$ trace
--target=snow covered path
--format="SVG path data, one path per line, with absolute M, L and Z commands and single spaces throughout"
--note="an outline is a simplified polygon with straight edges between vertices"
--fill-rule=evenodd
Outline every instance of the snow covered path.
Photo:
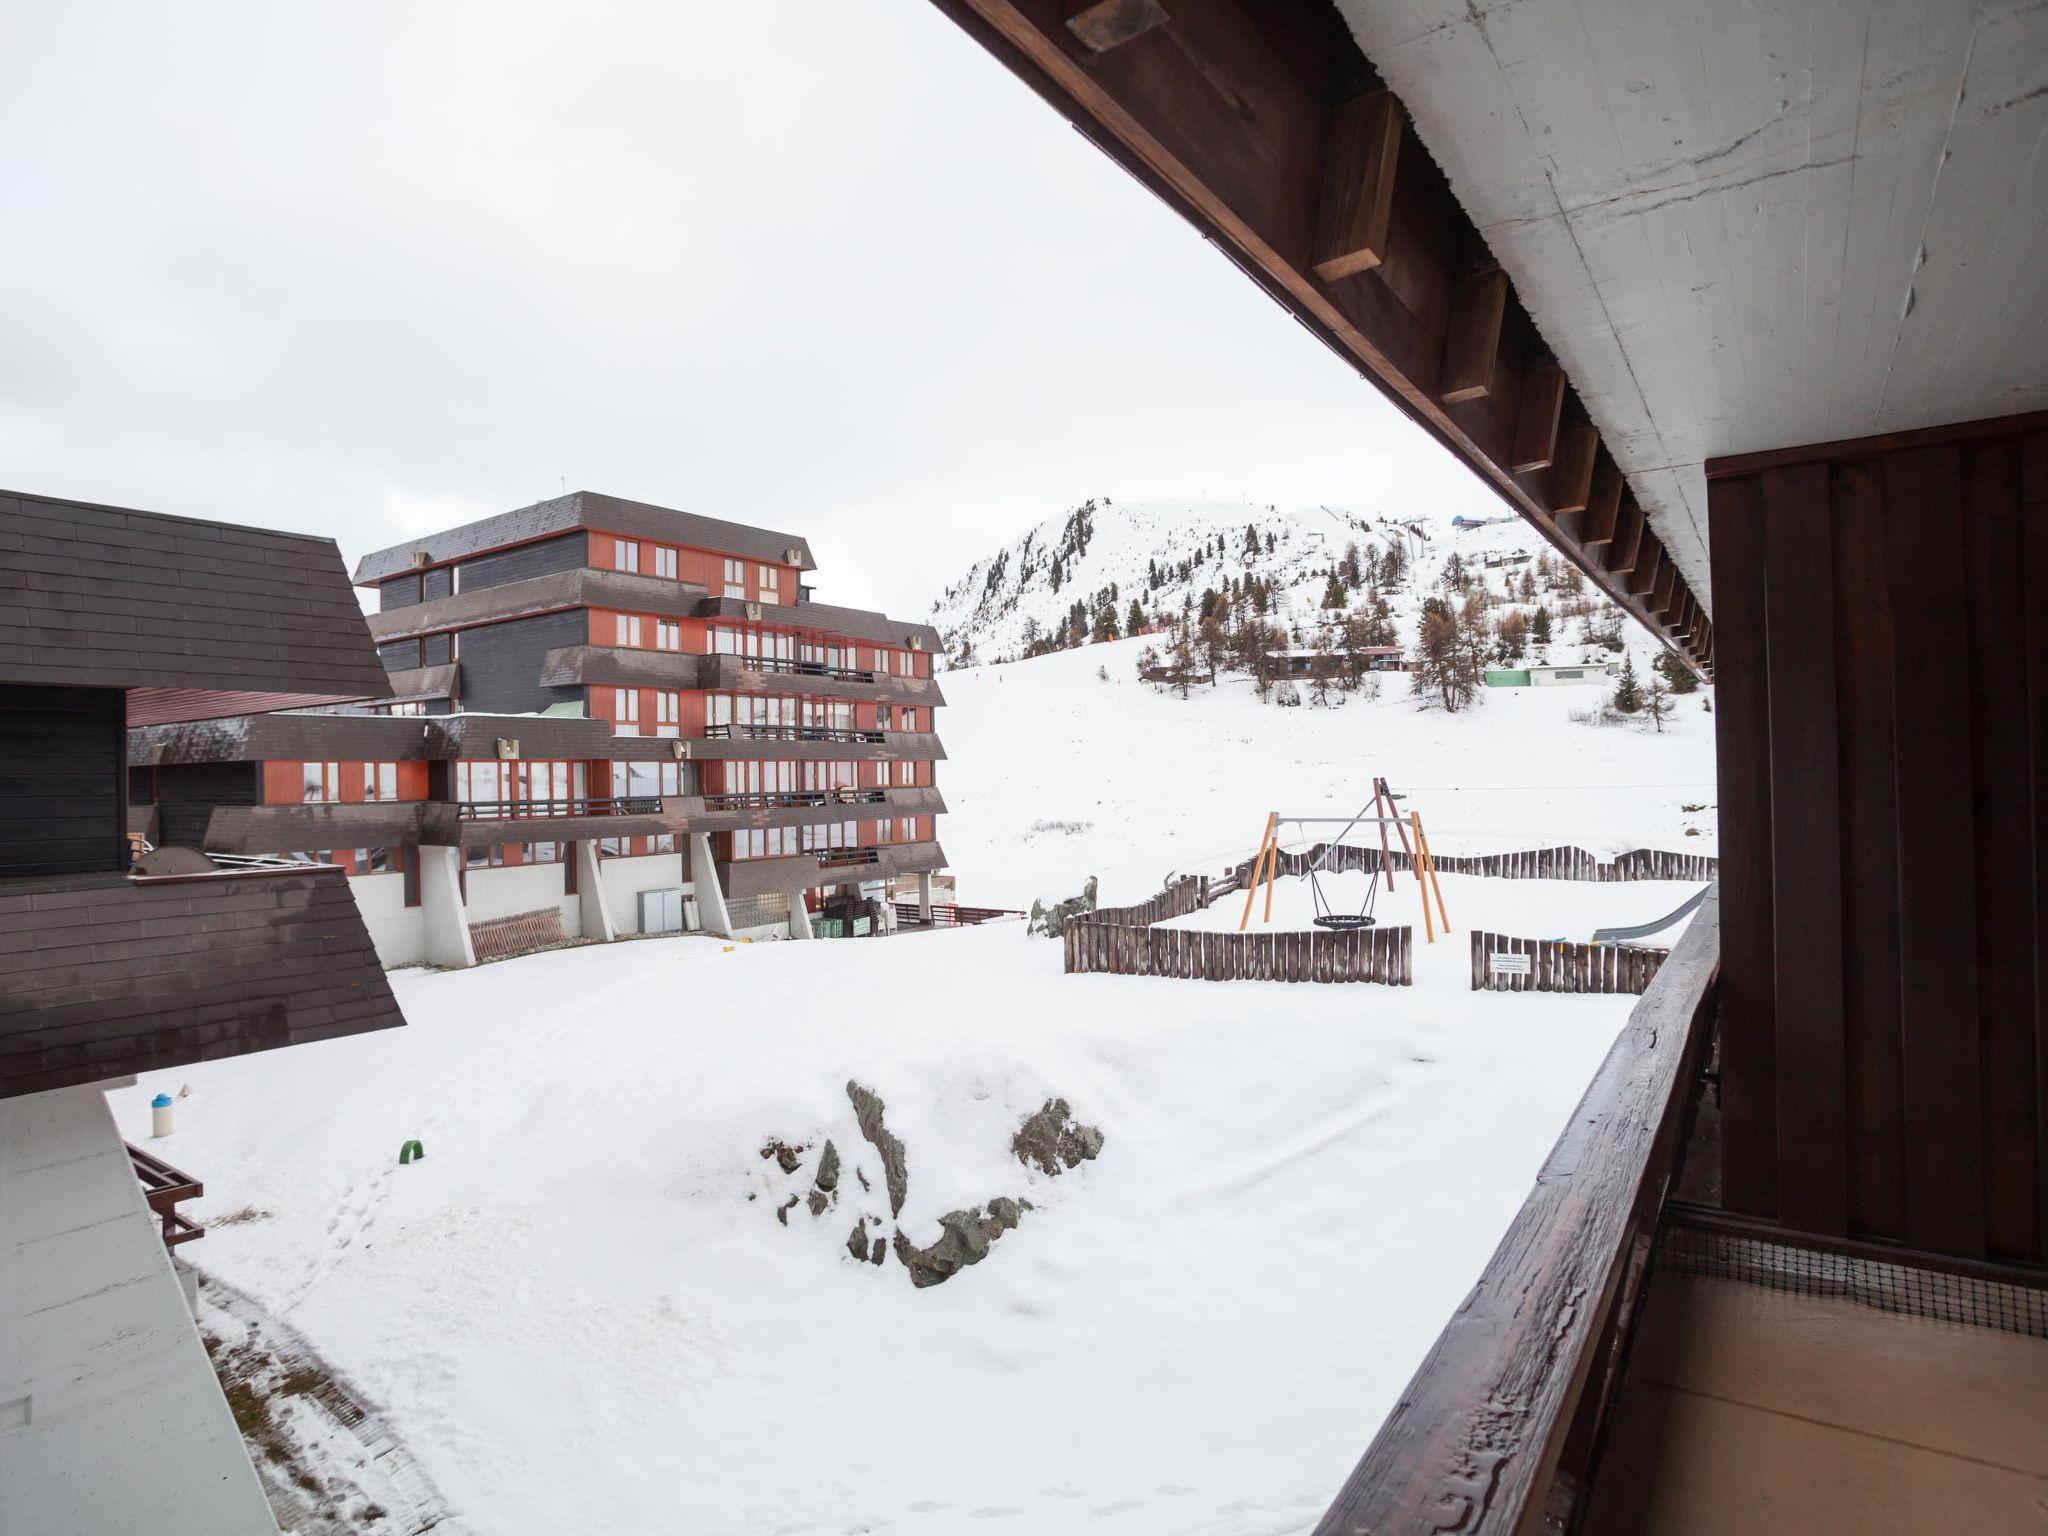
M 1061 976 L 1057 949 L 1011 925 L 878 941 L 735 947 L 685 938 L 559 952 L 459 973 L 397 976 L 409 1029 L 193 1068 L 112 1095 L 127 1134 L 146 1136 L 150 1094 L 190 1081 L 176 1136 L 158 1149 L 207 1181 L 201 1220 L 247 1206 L 273 1215 L 213 1229 L 193 1257 L 285 1317 L 370 1393 L 466 1523 L 481 1533 L 1084 1530 L 1277 1536 L 1310 1526 L 1494 1244 L 1632 1000 Z M 879 1192 L 880 1161 L 854 1130 L 843 1087 L 850 1076 L 876 1087 L 910 1153 L 905 1230 L 928 1243 L 942 1211 L 1010 1193 L 1037 1205 L 979 1267 L 920 1292 L 897 1265 L 857 1265 L 844 1248 L 863 1170 Z M 1056 1094 L 1109 1138 L 1101 1158 L 1056 1181 L 1020 1168 L 1007 1147 L 1019 1119 Z M 848 1199 L 824 1217 L 773 1217 L 782 1178 L 757 1152 L 766 1137 L 838 1144 Z M 400 1142 L 418 1136 L 427 1160 L 399 1169 Z

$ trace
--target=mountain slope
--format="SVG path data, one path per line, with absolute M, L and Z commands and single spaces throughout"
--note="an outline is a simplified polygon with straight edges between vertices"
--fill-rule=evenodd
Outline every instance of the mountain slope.
M 1304 641 L 1337 610 L 1324 607 L 1330 576 L 1352 549 L 1367 570 L 1399 549 L 1404 574 L 1380 586 L 1398 642 L 1414 645 L 1424 597 L 1443 591 L 1442 579 L 1454 561 L 1470 568 L 1474 580 L 1503 598 L 1518 594 L 1522 574 L 1555 565 L 1554 577 L 1531 594 L 1558 619 L 1585 621 L 1558 625 L 1552 661 L 1607 660 L 1613 648 L 1588 653 L 1583 641 L 1619 629 L 1621 614 L 1545 550 L 1536 533 L 1514 518 L 1469 528 L 1435 516 L 1396 520 L 1326 506 L 1285 512 L 1238 503 L 1172 501 L 1119 503 L 1104 498 L 1050 519 L 975 565 L 947 588 L 931 612 L 954 666 L 1003 662 L 1061 647 L 1075 632 L 1090 633 L 1100 609 L 1111 610 L 1119 637 L 1127 632 L 1134 598 L 1148 626 L 1199 613 L 1204 593 L 1258 588 L 1268 617 Z M 1355 584 L 1346 596 L 1349 611 L 1358 612 L 1372 594 Z M 1639 667 L 1655 648 L 1639 631 Z

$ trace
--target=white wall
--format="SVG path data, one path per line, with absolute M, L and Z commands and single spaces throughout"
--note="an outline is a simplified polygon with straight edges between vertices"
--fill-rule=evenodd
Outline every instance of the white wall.
M 580 905 L 575 897 L 565 895 L 566 864 L 550 863 L 500 868 L 471 869 L 466 872 L 466 919 L 470 923 L 542 910 L 551 906 L 561 911 L 565 936 L 581 937 Z
M 638 893 L 645 890 L 681 887 L 688 891 L 692 889 L 682 878 L 684 860 L 680 853 L 606 859 L 601 862 L 602 878 L 615 929 L 621 935 L 640 933 Z
M 350 887 L 374 943 L 380 962 L 387 967 L 417 963 L 425 957 L 424 921 L 423 908 L 404 906 L 405 875 L 396 873 L 349 876 Z
M 82 1087 L 0 1101 L 0 1434 L 0 1523 L 10 1533 L 146 1533 L 150 1536 L 275 1536 L 276 1527 L 100 1088 Z M 150 1146 L 175 1163 L 175 1136 Z

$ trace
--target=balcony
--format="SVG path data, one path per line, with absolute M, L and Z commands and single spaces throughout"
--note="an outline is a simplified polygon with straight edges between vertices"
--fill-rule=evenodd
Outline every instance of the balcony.
M 817 662 L 786 658 L 742 656 L 737 658 L 745 668 L 769 673 L 796 675 L 867 684 L 873 684 L 880 674 L 871 669 L 839 667 Z
M 718 866 L 728 897 L 772 894 L 849 881 L 886 878 L 897 875 L 940 870 L 947 863 L 942 847 L 934 840 L 813 851 L 789 856 L 731 861 Z
M 815 791 L 714 793 L 702 796 L 706 812 L 816 808 L 887 803 L 887 790 L 878 786 Z
M 820 726 L 776 724 L 718 724 L 706 727 L 703 740 L 712 741 L 732 741 L 820 742 L 854 744 L 883 744 L 885 737 L 882 731 Z
M 142 1188 L 149 1208 L 160 1219 L 162 1239 L 168 1249 L 204 1236 L 205 1229 L 175 1209 L 181 1201 L 203 1197 L 205 1187 L 199 1180 L 130 1143 L 127 1148 L 133 1170 Z
M 760 693 L 796 692 L 815 697 L 878 700 L 937 707 L 945 702 L 935 678 L 909 677 L 863 668 L 837 667 L 818 662 L 716 653 L 702 658 L 705 666 L 703 688 Z
M 458 818 L 463 821 L 609 817 L 660 815 L 662 802 L 658 796 L 624 796 L 620 797 L 581 797 L 558 799 L 475 800 L 458 802 Z

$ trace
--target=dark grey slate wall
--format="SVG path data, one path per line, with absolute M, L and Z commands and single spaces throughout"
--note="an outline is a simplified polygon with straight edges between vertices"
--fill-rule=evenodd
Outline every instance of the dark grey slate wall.
M 444 566 L 424 571 L 421 576 L 421 592 L 423 601 L 430 601 L 452 595 L 452 568 Z
M 379 585 L 379 610 L 386 611 L 417 605 L 421 600 L 421 579 L 417 573 L 392 578 Z
M 125 692 L 121 689 L 0 686 L 0 876 L 63 874 L 124 868 Z
M 379 658 L 388 672 L 415 670 L 422 665 L 420 660 L 421 646 L 418 638 L 385 643 L 377 647 Z
M 203 848 L 211 813 L 217 806 L 252 806 L 259 803 L 260 764 L 252 762 L 224 762 L 218 763 L 166 765 L 158 768 L 156 781 L 159 813 L 159 845 Z
M 451 633 L 445 632 L 423 636 L 420 641 L 421 666 L 438 666 L 448 664 L 454 660 Z
M 465 593 L 501 585 L 535 576 L 582 568 L 587 565 L 588 535 L 580 531 L 564 536 L 523 545 L 460 562 L 459 590 Z
M 549 650 L 579 643 L 587 637 L 587 610 L 575 609 L 463 630 L 460 640 L 464 710 L 473 713 L 525 713 L 542 711 L 556 702 L 581 698 L 581 689 L 572 687 L 551 688 L 540 685 L 543 658 Z

